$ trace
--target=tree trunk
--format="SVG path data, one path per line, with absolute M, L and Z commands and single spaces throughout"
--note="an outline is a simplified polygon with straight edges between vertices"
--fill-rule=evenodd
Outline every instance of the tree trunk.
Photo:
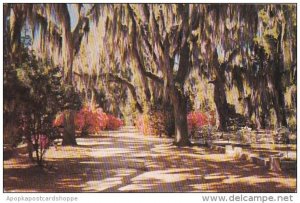
M 135 59 L 137 64 L 136 67 L 138 74 L 139 74 L 142 85 L 146 98 L 147 101 L 150 101 L 151 97 L 151 93 L 149 88 L 148 79 L 145 74 L 145 70 L 144 65 L 142 59 L 139 54 L 138 47 L 136 41 L 138 37 L 137 30 L 137 25 L 135 20 L 133 11 L 129 4 L 128 6 L 127 4 L 132 23 L 132 30 L 131 35 L 132 43 L 131 50 L 133 55 Z
M 261 94 L 261 127 L 264 129 L 268 127 L 269 127 L 269 122 L 268 122 L 270 119 L 269 106 L 269 102 L 268 102 L 269 100 L 267 94 L 267 93 L 264 89 L 263 92 Z
M 282 73 L 284 70 L 284 66 L 282 50 L 282 41 L 277 40 L 277 49 L 274 60 L 275 64 L 274 65 L 274 70 L 273 74 L 274 84 L 275 89 L 273 97 L 274 107 L 276 114 L 278 127 L 283 126 L 287 127 L 287 121 L 286 117 L 285 108 L 284 89 L 282 83 Z M 282 32 L 280 32 L 278 38 L 279 39 L 283 38 L 282 37 Z
M 149 88 L 148 79 L 145 75 L 143 66 L 144 66 L 140 57 L 137 49 L 137 45 L 135 44 L 136 45 L 132 46 L 132 51 L 134 56 L 137 63 L 137 69 L 136 67 L 138 73 L 140 77 L 140 78 L 144 93 L 145 93 L 146 101 L 150 101 L 151 99 L 151 93 Z
M 172 101 L 174 110 L 175 126 L 175 137 L 174 144 L 178 146 L 187 146 L 191 145 L 191 144 L 188 137 L 188 133 L 187 116 L 186 100 L 184 97 L 184 95 L 182 95 L 178 92 L 177 91 L 175 97 L 172 97 Z
M 214 100 L 216 107 L 216 108 L 218 115 L 219 124 L 218 129 L 221 131 L 227 131 L 227 127 L 229 122 L 228 117 L 229 119 L 228 110 L 228 106 L 225 89 L 225 77 L 224 73 L 226 64 L 224 63 L 220 64 L 218 60 L 218 56 L 217 51 L 216 49 L 213 56 L 213 69 L 215 77 L 215 80 L 210 82 L 210 83 L 214 84 Z
M 252 113 L 254 113 L 255 121 L 255 125 L 257 129 L 261 129 L 262 125 L 261 124 L 260 114 L 259 107 L 260 107 L 259 100 L 259 88 L 260 88 L 257 83 L 258 83 L 257 79 L 254 79 L 255 83 L 254 88 L 252 91 L 251 100 L 251 102 L 253 106 L 252 110 L 253 109 Z M 250 118 L 252 116 L 251 114 Z
M 274 83 L 275 81 L 275 87 L 276 91 L 275 96 L 277 101 L 275 103 L 275 109 L 277 117 L 277 122 L 279 126 L 287 126 L 287 123 L 285 109 L 285 104 L 284 93 L 281 80 L 282 78 L 282 74 L 279 69 L 282 65 L 283 64 L 279 62 L 279 63 L 275 69 L 275 78 Z
M 190 142 L 188 136 L 187 118 L 187 114 L 186 101 L 184 93 L 184 88 L 185 77 L 188 72 L 190 64 L 188 59 L 190 58 L 189 53 L 189 47 L 186 36 L 188 35 L 188 29 L 182 29 L 182 36 L 184 36 L 179 46 L 179 48 L 183 48 L 180 54 L 180 58 L 178 71 L 176 76 L 174 78 L 174 60 L 170 56 L 170 43 L 167 36 L 162 43 L 159 36 L 159 27 L 157 22 L 155 16 L 152 16 L 154 21 L 154 41 L 156 45 L 160 50 L 162 54 L 159 58 L 159 63 L 161 67 L 164 77 L 164 95 L 170 95 L 170 100 L 173 105 L 175 124 L 175 137 L 174 144 L 178 146 L 189 146 Z M 188 5 L 184 5 L 186 6 L 184 15 L 189 16 L 188 9 Z M 188 16 L 183 21 L 188 25 Z M 176 77 L 178 79 L 182 77 L 183 80 L 179 81 L 176 81 Z
M 225 87 L 225 78 L 224 73 L 225 69 L 224 64 L 220 64 L 218 63 L 214 65 L 216 79 L 212 82 L 214 85 L 214 100 L 216 107 L 218 115 L 219 123 L 218 129 L 221 131 L 227 131 L 227 129 L 229 122 L 229 117 L 230 117 L 229 113 L 229 109 L 226 96 Z M 218 58 L 214 59 L 217 60 L 217 59 Z
M 70 145 L 72 146 L 77 145 L 76 139 L 75 136 L 75 119 L 74 121 L 75 114 L 75 110 L 71 109 L 65 110 L 64 115 L 64 125 L 63 140 L 62 145 L 67 146 L 65 145 Z M 67 69 L 66 84 L 70 87 L 72 87 L 72 88 L 68 88 L 66 94 L 70 96 L 74 93 L 74 88 L 73 90 L 72 84 L 72 69 L 73 61 L 73 57 L 71 54 L 71 58 L 68 59 L 68 67 L 67 65 L 68 71 Z M 72 48 L 70 51 L 71 52 Z
M 71 26 L 70 19 L 68 16 L 64 16 L 63 21 L 63 50 L 65 55 L 64 56 L 64 72 L 64 76 L 65 84 L 69 87 L 66 93 L 67 95 L 71 95 L 74 93 L 73 84 L 73 71 L 74 49 L 74 33 L 71 32 Z M 75 111 L 71 108 L 72 109 L 67 109 L 64 113 L 64 127 L 63 140 L 62 145 L 66 146 L 67 145 L 77 145 L 76 139 L 75 136 L 75 123 L 74 119 L 75 115 Z M 62 3 L 61 8 L 64 12 L 68 12 L 67 5 L 63 4 Z
M 27 144 L 28 158 L 32 161 L 34 161 L 33 156 L 33 144 L 31 140 L 31 137 L 30 137 L 26 139 Z
M 77 145 L 76 139 L 75 136 L 75 132 L 74 115 L 75 114 L 74 110 L 66 110 L 64 113 L 64 127 L 63 140 L 62 144 L 63 146 L 70 145 L 72 146 Z
M 181 85 L 178 81 L 176 84 L 173 78 L 173 73 L 171 67 L 168 51 L 166 55 L 165 53 L 165 64 L 163 71 L 165 75 L 167 80 L 166 79 L 167 84 L 164 86 L 165 90 L 164 91 L 170 95 L 170 100 L 173 105 L 175 124 L 175 137 L 174 144 L 178 146 L 190 146 L 191 142 L 190 144 L 188 133 L 187 118 L 187 112 L 186 99 L 184 94 L 183 83 L 184 85 L 183 81 L 179 81 L 182 83 Z M 189 64 L 183 64 L 181 65 L 186 65 L 185 67 L 189 66 L 187 65 Z
M 228 108 L 226 96 L 224 86 L 224 82 L 222 85 L 222 82 L 217 78 L 214 84 L 214 100 L 216 107 L 218 115 L 219 121 L 219 130 L 223 131 L 227 131 L 228 117 L 229 117 L 228 112 Z

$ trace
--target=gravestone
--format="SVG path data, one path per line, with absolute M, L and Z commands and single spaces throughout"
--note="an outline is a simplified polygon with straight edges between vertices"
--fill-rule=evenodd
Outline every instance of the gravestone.
M 272 156 L 271 155 L 269 159 L 270 161 L 270 170 L 275 172 L 279 172 L 281 171 L 280 162 L 280 157 Z
M 233 155 L 234 152 L 233 149 L 232 145 L 226 145 L 225 148 L 225 154 L 232 155 Z

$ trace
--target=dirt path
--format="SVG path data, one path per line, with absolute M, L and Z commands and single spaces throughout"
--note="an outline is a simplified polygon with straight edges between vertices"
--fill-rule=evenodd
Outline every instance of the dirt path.
M 225 155 L 200 147 L 178 148 L 171 145 L 172 140 L 143 136 L 130 126 L 119 131 L 111 132 L 104 132 L 100 135 L 77 139 L 79 145 L 75 147 L 53 147 L 47 152 L 46 159 L 51 169 L 43 171 L 37 167 L 33 166 L 21 155 L 8 161 L 4 161 L 4 190 L 10 192 L 296 192 L 296 179 L 294 175 L 273 173 L 255 165 L 233 160 Z

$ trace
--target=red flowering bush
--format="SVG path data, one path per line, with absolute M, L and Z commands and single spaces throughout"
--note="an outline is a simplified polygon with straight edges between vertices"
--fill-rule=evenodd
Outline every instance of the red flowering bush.
M 122 125 L 123 127 L 123 121 L 120 119 L 115 117 L 115 116 L 108 114 L 107 116 L 108 122 L 107 120 L 106 130 L 116 130 L 120 128 Z
M 91 134 L 97 133 L 106 128 L 108 120 L 108 118 L 106 114 L 101 108 L 93 109 L 92 109 L 88 107 L 83 107 L 80 111 L 76 113 L 75 118 L 75 124 L 76 130 L 81 131 L 84 133 Z
M 194 131 L 201 128 L 201 127 L 209 125 L 213 125 L 212 126 L 216 124 L 215 115 L 214 111 L 212 111 L 210 112 L 205 113 L 201 112 L 190 112 L 187 117 L 188 123 L 189 132 L 190 131 Z
M 117 118 L 112 115 L 107 114 L 100 108 L 94 109 L 84 106 L 81 110 L 76 113 L 75 118 L 75 129 L 82 132 L 82 135 L 99 133 L 100 131 L 105 130 L 116 130 L 122 126 L 123 125 L 123 121 L 121 119 Z M 53 126 L 58 127 L 58 126 L 62 126 L 64 121 L 64 115 L 65 114 L 61 113 L 56 116 L 56 118 L 53 122 Z

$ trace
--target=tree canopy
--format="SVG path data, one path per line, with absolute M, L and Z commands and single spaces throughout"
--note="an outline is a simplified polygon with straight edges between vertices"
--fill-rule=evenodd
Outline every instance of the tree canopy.
M 4 51 L 9 55 L 8 60 L 20 60 L 18 49 L 27 41 L 21 38 L 28 35 L 33 40 L 28 46 L 37 53 L 38 57 L 49 62 L 55 67 L 60 66 L 65 85 L 71 87 L 69 93 L 78 92 L 86 103 L 102 106 L 105 110 L 134 120 L 135 114 L 149 114 L 154 108 L 170 109 L 165 113 L 173 115 L 174 121 L 175 145 L 189 145 L 187 118 L 188 111 L 195 110 L 216 111 L 219 129 L 225 131 L 236 122 L 255 128 L 272 128 L 285 126 L 295 130 L 296 120 L 296 4 L 93 4 L 4 4 Z M 75 144 L 74 114 L 73 109 L 66 110 L 64 139 L 66 144 Z M 32 33 L 25 35 L 26 29 Z

